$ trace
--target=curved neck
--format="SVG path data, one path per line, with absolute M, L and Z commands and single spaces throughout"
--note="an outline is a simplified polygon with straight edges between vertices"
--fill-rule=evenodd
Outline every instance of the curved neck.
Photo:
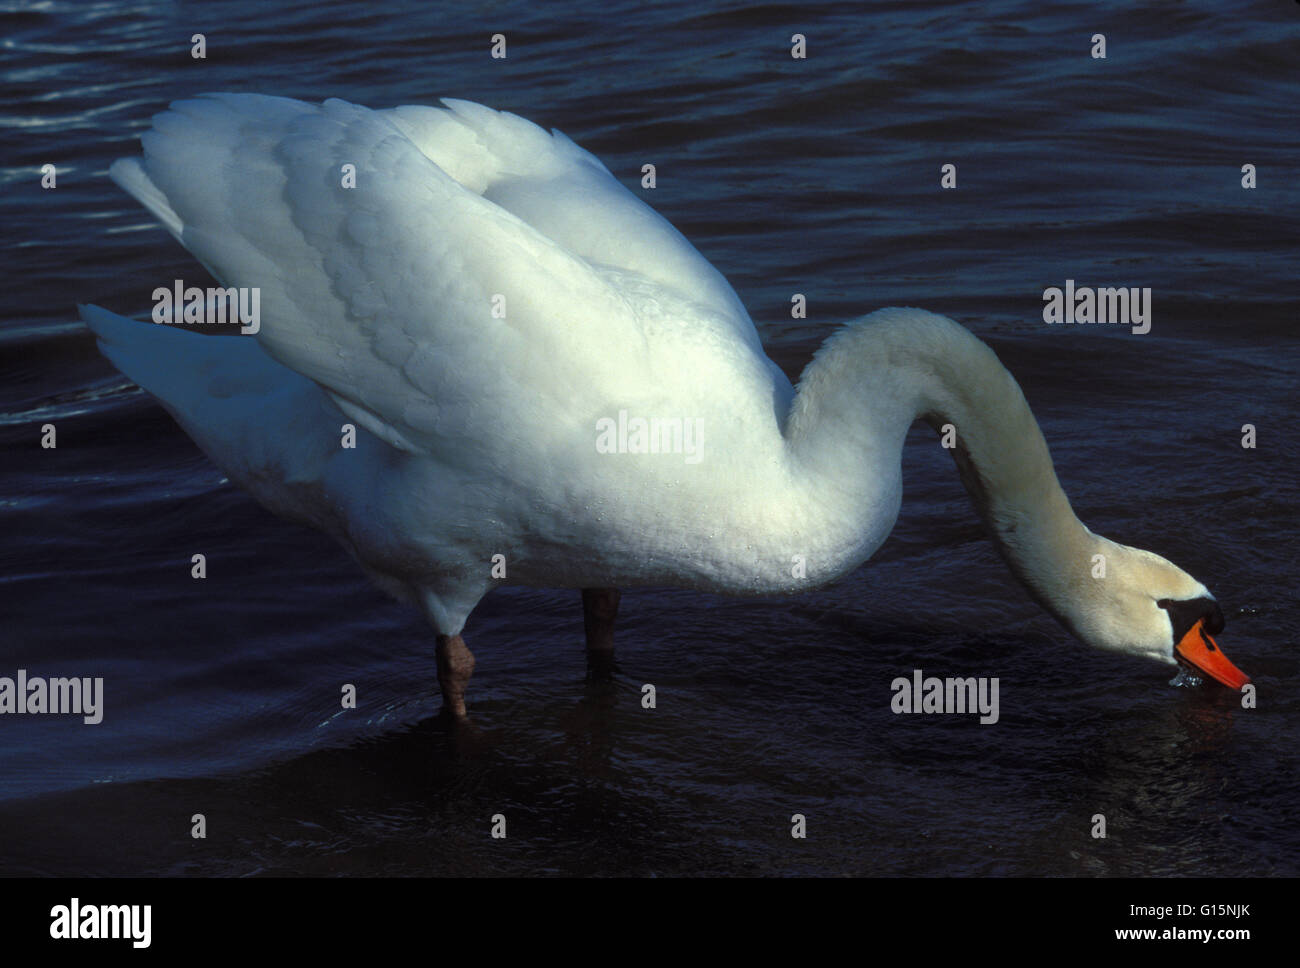
M 890 515 L 888 521 L 866 525 L 884 539 L 896 519 L 901 487 L 901 454 L 905 434 L 914 420 L 923 419 L 956 443 L 951 451 L 963 481 L 1004 559 L 1035 599 L 1073 630 L 1070 612 L 1088 587 L 1091 557 L 1100 541 L 1079 522 L 1057 480 L 1047 445 L 1016 381 L 987 346 L 953 321 L 921 310 L 888 308 L 846 326 L 827 341 L 804 372 L 786 427 L 786 440 L 797 463 L 817 479 L 817 487 L 842 502 L 847 521 L 859 520 L 864 506 Z M 889 500 L 880 491 L 883 474 L 886 488 L 897 491 Z

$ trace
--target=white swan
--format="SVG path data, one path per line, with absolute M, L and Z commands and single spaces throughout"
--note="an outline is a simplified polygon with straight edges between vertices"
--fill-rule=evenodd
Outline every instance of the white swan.
M 885 541 L 900 510 L 903 436 L 914 419 L 956 426 L 960 474 L 1012 570 L 1044 607 L 1087 644 L 1174 664 L 1179 657 L 1234 689 L 1249 681 L 1212 643 L 1223 616 L 1205 586 L 1161 557 L 1096 536 L 1077 520 L 1056 478 L 1047 446 L 1016 382 L 984 344 L 948 318 L 915 309 L 884 309 L 846 325 L 822 345 L 795 389 L 764 353 L 753 325 L 730 285 L 674 228 L 621 186 L 598 160 L 561 134 L 470 102 L 376 111 L 337 100 L 315 105 L 281 98 L 223 94 L 176 102 L 143 137 L 144 157 L 115 162 L 110 173 L 226 286 L 261 288 L 260 334 L 222 338 L 127 320 L 93 306 L 80 309 L 111 362 L 158 398 L 217 465 L 267 507 L 334 535 L 384 589 L 421 605 L 436 631 L 444 708 L 461 717 L 473 658 L 459 636 L 469 613 L 496 583 L 584 589 L 589 650 L 609 650 L 619 588 L 646 584 L 686 586 L 731 594 L 797 592 L 833 580 L 860 565 Z M 641 453 L 640 419 L 676 420 L 696 437 L 664 439 L 666 453 Z M 344 423 L 358 425 L 356 449 L 340 446 Z M 355 165 L 355 187 L 344 187 L 346 165 Z M 1093 577 L 1097 554 L 1105 558 L 1105 578 Z

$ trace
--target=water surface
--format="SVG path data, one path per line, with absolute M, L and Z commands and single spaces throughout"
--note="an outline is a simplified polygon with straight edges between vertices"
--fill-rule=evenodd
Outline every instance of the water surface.
M 1258 875 L 1299 873 L 1296 659 L 1296 268 L 1300 6 L 1287 4 L 973 5 L 601 3 L 595 15 L 554 4 L 7 3 L 0 6 L 6 291 L 0 339 L 0 674 L 104 676 L 105 720 L 94 728 L 67 717 L 0 718 L 0 872 L 50 874 Z M 931 430 L 915 428 L 904 453 L 905 504 L 896 532 L 871 562 L 830 587 L 789 599 L 730 600 L 682 590 L 642 589 L 624 594 L 614 683 L 586 683 L 577 592 L 504 588 L 482 602 L 465 633 L 479 660 L 470 695 L 478 735 L 454 736 L 438 719 L 432 632 L 416 611 L 387 600 L 327 538 L 276 519 L 227 482 L 156 404 L 104 361 L 74 316 L 76 301 L 141 313 L 155 285 L 202 275 L 193 260 L 105 175 L 170 99 L 213 89 L 390 105 L 465 96 L 564 130 L 636 189 L 643 163 L 657 165 L 659 187 L 645 196 L 733 281 L 772 355 L 793 377 L 836 325 L 884 305 L 915 305 L 952 315 L 990 343 L 1023 384 L 1079 516 L 1096 532 L 1164 554 L 1207 582 L 1228 614 L 1223 648 L 1259 685 L 1259 709 L 1245 710 L 1222 688 L 1171 689 L 1167 668 L 1085 649 L 1038 609 L 1004 570 Z M 1041 292 L 1066 280 L 1153 289 L 1153 331 L 1045 326 Z M 891 714 L 889 682 L 918 668 L 927 674 L 1000 677 L 1000 720 Z M 339 712 L 343 682 L 358 685 L 360 708 Z M 958 190 L 937 189 L 944 163 L 958 165 Z M 208 555 L 207 581 L 188 577 L 193 553 Z M 507 841 L 487 836 L 495 813 L 510 818 Z M 809 818 L 806 841 L 788 836 L 793 812 Z M 209 838 L 190 839 L 190 816 L 207 815 Z M 641 709 L 641 684 L 657 685 L 658 709 Z M 789 57 L 791 34 L 807 36 L 808 59 Z M 43 423 L 57 424 L 58 448 L 38 446 Z M 1107 34 L 1107 59 L 1087 56 L 1095 32 Z M 506 60 L 488 56 L 494 32 L 508 36 Z M 57 165 L 58 189 L 39 188 L 43 164 Z M 207 60 L 188 56 L 193 33 L 206 34 Z M 807 319 L 789 317 L 794 292 L 808 296 Z M 1242 190 L 1244 163 L 1256 165 L 1259 188 Z M 1108 819 L 1106 840 L 1090 836 L 1094 813 Z M 1240 447 L 1245 423 L 1257 426 L 1258 447 Z

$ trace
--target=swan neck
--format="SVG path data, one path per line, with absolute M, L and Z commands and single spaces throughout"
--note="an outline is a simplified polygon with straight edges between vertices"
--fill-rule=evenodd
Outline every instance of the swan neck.
M 819 478 L 819 485 L 851 501 L 874 506 L 877 514 L 891 512 L 880 490 L 896 484 L 901 498 L 901 453 L 908 427 L 919 418 L 934 427 L 957 465 L 962 480 L 1000 553 L 1034 598 L 1071 629 L 1079 590 L 1085 587 L 1097 540 L 1075 515 L 1055 473 L 1047 444 L 1017 382 L 988 346 L 950 319 L 917 310 L 882 310 L 849 325 L 828 340 L 803 375 L 787 426 L 787 438 L 800 463 Z M 897 497 L 886 532 L 897 518 Z

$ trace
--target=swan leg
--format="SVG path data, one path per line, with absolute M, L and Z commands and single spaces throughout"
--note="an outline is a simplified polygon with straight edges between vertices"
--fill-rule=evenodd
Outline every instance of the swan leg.
M 443 711 L 458 720 L 467 719 L 467 713 L 464 696 L 475 665 L 475 658 L 459 634 L 450 636 L 438 634 L 436 649 L 437 672 L 443 698 Z
M 589 675 L 606 678 L 613 672 L 614 625 L 622 592 L 613 588 L 582 588 L 582 595 Z

